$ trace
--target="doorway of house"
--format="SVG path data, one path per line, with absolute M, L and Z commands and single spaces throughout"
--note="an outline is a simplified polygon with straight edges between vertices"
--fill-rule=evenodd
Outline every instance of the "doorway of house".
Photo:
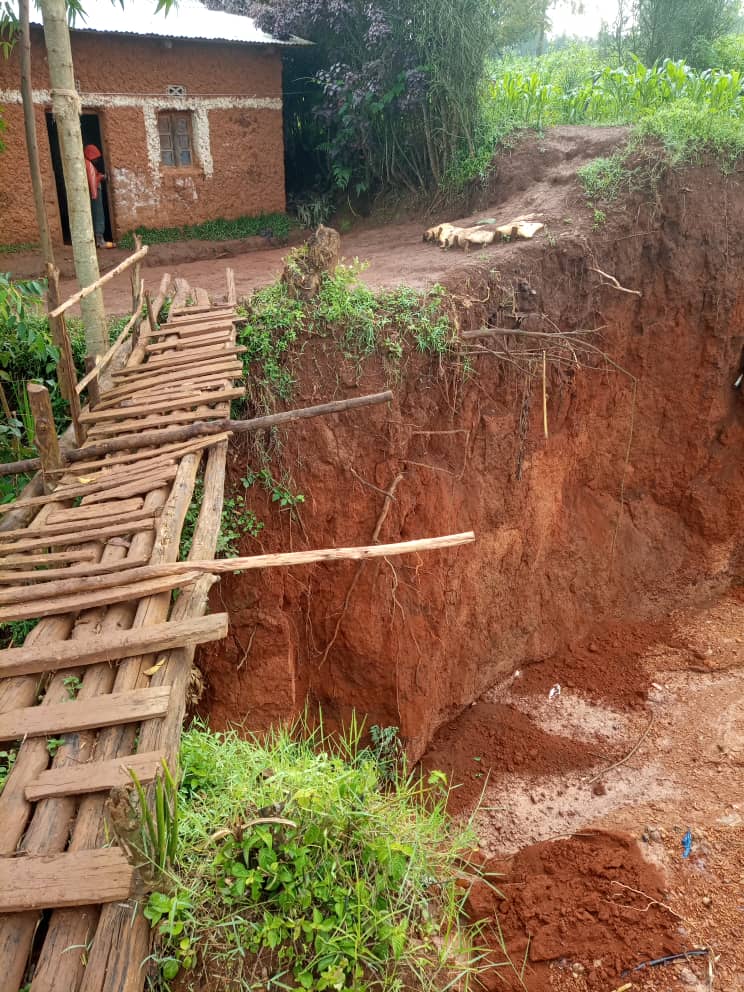
M 64 244 L 71 244 L 68 206 L 64 180 L 57 126 L 53 113 L 47 112 L 46 121 L 60 216 Z M 105 150 L 102 144 L 101 131 L 99 115 L 94 113 L 83 113 L 80 119 L 83 145 L 94 144 L 104 152 L 103 160 L 105 164 Z M 113 236 L 107 183 L 103 183 L 101 189 L 106 225 L 104 236 L 106 240 L 113 241 Z M 105 165 L 102 171 L 108 172 Z

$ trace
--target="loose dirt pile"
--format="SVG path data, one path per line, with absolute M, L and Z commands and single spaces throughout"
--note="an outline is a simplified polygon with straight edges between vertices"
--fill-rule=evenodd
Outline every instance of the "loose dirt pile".
M 495 947 L 494 964 L 503 963 L 502 938 L 510 957 L 519 967 L 527 959 L 526 980 L 531 992 L 551 988 L 548 964 L 558 961 L 571 976 L 582 976 L 588 987 L 608 990 L 628 969 L 629 961 L 638 964 L 680 951 L 683 947 L 678 917 L 662 903 L 665 886 L 660 872 L 643 859 L 635 839 L 620 833 L 590 832 L 581 836 L 528 846 L 509 861 L 493 860 L 485 864 L 483 871 L 493 878 L 493 887 L 477 882 L 468 899 L 468 913 L 473 922 L 486 921 L 485 935 Z M 486 988 L 502 988 L 502 969 L 487 976 Z M 501 936 L 493 928 L 494 917 L 500 922 Z

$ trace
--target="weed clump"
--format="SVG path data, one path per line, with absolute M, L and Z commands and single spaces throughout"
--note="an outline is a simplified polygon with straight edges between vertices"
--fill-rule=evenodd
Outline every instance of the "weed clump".
M 293 221 L 284 213 L 272 213 L 250 217 L 246 216 L 230 219 L 219 218 L 192 225 L 158 228 L 138 227 L 135 231 L 126 233 L 119 241 L 119 246 L 130 250 L 134 248 L 134 234 L 139 235 L 145 244 L 173 243 L 192 240 L 215 241 L 237 240 L 257 236 L 284 238 L 288 236 L 293 226 Z
M 235 733 L 217 734 L 198 724 L 182 737 L 179 833 L 172 884 L 151 895 L 145 912 L 157 934 L 155 959 L 159 967 L 159 990 L 179 974 L 179 989 L 197 988 L 202 977 L 231 989 L 357 990 L 442 989 L 459 983 L 466 988 L 477 957 L 460 922 L 460 904 L 466 893 L 454 883 L 457 857 L 472 848 L 472 837 L 455 835 L 446 814 L 444 776 L 434 772 L 428 785 L 417 777 L 391 773 L 389 734 L 382 734 L 371 750 L 361 747 L 358 727 L 334 742 L 319 733 L 298 735 L 281 729 L 262 741 L 241 739 Z M 381 741 L 386 758 L 381 765 L 377 759 Z
M 339 265 L 334 272 L 322 275 L 317 295 L 306 301 L 297 300 L 282 282 L 258 291 L 238 309 L 242 321 L 238 333 L 239 343 L 247 349 L 242 359 L 256 409 L 267 413 L 278 400 L 289 401 L 294 387 L 293 360 L 300 355 L 305 342 L 314 337 L 333 340 L 344 357 L 359 361 L 373 354 L 383 355 L 393 366 L 401 360 L 407 346 L 440 358 L 453 348 L 456 330 L 444 307 L 444 290 L 437 286 L 428 293 L 420 293 L 405 287 L 384 291 L 373 291 L 358 280 L 363 267 L 358 262 L 351 266 Z

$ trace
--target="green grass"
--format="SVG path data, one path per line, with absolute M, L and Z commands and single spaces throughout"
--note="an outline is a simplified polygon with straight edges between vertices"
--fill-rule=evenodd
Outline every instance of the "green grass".
M 246 216 L 228 220 L 220 218 L 193 225 L 159 228 L 138 227 L 134 232 L 129 232 L 119 239 L 119 246 L 128 249 L 134 249 L 134 234 L 138 234 L 147 245 L 195 240 L 222 241 L 268 235 L 275 238 L 286 238 L 295 224 L 287 214 L 273 213 L 251 217 Z
M 342 740 L 287 730 L 271 732 L 264 741 L 240 739 L 235 733 L 215 734 L 197 723 L 182 737 L 178 846 L 169 884 L 150 896 L 145 912 L 155 931 L 156 988 L 164 991 L 178 974 L 180 989 L 199 988 L 202 974 L 211 986 L 244 991 L 256 989 L 369 992 L 397 992 L 405 987 L 425 990 L 470 989 L 479 962 L 472 935 L 461 923 L 461 905 L 467 892 L 456 885 L 460 856 L 473 847 L 473 835 L 455 830 L 446 813 L 446 778 L 434 771 L 427 782 L 378 762 L 380 739 L 390 749 L 389 734 L 379 733 L 377 749 L 363 749 L 356 725 Z
M 535 58 L 507 58 L 492 64 L 483 92 L 480 134 L 477 149 L 451 165 L 443 184 L 446 190 L 460 190 L 473 178 L 485 179 L 493 167 L 492 161 L 495 150 L 508 144 L 521 129 L 541 130 L 553 125 L 574 124 L 602 126 L 629 125 L 632 131 L 632 148 L 652 138 L 663 146 L 665 157 L 674 164 L 698 160 L 703 154 L 712 154 L 727 172 L 744 151 L 744 52 L 737 38 L 730 38 L 724 51 L 710 53 L 722 67 L 698 70 L 680 61 L 667 60 L 649 67 L 632 57 L 625 64 L 604 60 L 596 49 L 583 44 Z
M 39 250 L 40 246 L 36 243 L 27 243 L 7 244 L 0 244 L 0 254 L 14 254 L 24 252 L 31 252 Z
M 595 159 L 577 171 L 588 199 L 610 201 L 615 200 L 623 187 L 627 187 L 631 174 L 626 166 L 627 154 L 617 153 L 609 157 L 602 157 Z

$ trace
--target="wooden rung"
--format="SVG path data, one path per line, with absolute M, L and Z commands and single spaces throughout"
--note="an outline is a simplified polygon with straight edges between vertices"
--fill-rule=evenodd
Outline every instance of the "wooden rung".
M 41 772 L 39 776 L 25 788 L 26 801 L 35 802 L 46 798 L 85 794 L 106 791 L 116 787 L 124 787 L 133 782 L 128 770 L 133 769 L 142 785 L 154 781 L 162 767 L 162 763 L 165 756 L 165 751 L 155 751 L 124 757 L 119 757 L 101 762 L 92 760 L 82 764 L 54 768 Z
M 73 852 L 49 856 L 0 858 L 0 914 L 108 903 L 127 899 L 133 892 L 137 874 L 119 847 Z
M 163 340 L 146 346 L 146 351 L 150 354 L 163 351 L 186 352 L 190 349 L 202 349 L 206 345 L 216 345 L 220 343 L 234 343 L 234 334 L 230 331 L 212 332 L 205 336 L 179 339 L 174 341 Z
M 80 527 L 102 527 L 119 523 L 141 520 L 153 517 L 153 510 L 141 507 L 133 510 L 113 510 L 96 512 L 88 508 L 88 518 L 82 518 L 79 512 L 75 518 L 58 520 L 52 524 L 48 521 L 38 528 L 24 528 L 6 531 L 0 534 L 0 553 L 2 553 L 6 540 L 49 539 L 46 543 L 50 545 L 63 545 L 71 542 L 58 539 L 72 532 L 76 535 L 85 537 L 86 531 L 81 532 Z
M 226 389 L 208 394 L 202 391 L 196 391 L 190 395 L 176 395 L 172 398 L 128 407 L 123 407 L 107 410 L 97 410 L 81 415 L 80 422 L 97 424 L 137 416 L 145 417 L 158 413 L 164 413 L 172 410 L 189 409 L 206 403 L 210 403 L 237 398 L 244 394 L 244 389 Z
M 180 325 L 168 327 L 166 324 L 150 336 L 156 338 L 163 338 L 177 333 L 182 338 L 189 338 L 195 336 L 202 336 L 227 329 L 231 329 L 236 318 L 224 318 L 219 320 L 194 323 L 186 326 Z
M 155 528 L 155 520 L 148 510 L 148 518 L 117 524 L 111 524 L 101 527 L 62 533 L 15 541 L 7 544 L 0 544 L 0 555 L 10 552 L 14 553 L 52 546 L 62 546 L 88 543 L 92 541 L 107 540 L 113 537 L 127 535 Z M 0 557 L 0 567 L 4 562 Z M 78 528 L 83 525 L 77 524 Z
M 86 578 L 109 573 L 113 566 L 119 571 L 128 570 L 143 566 L 149 562 L 149 557 L 132 557 L 116 561 L 115 567 L 111 562 L 100 562 L 93 564 L 82 563 L 78 565 L 74 564 L 65 568 L 51 569 L 8 571 L 0 571 L 0 584 L 37 583 L 43 583 L 60 579 Z
M 90 440 L 104 441 L 118 435 L 125 435 L 136 434 L 151 430 L 182 425 L 189 425 L 197 421 L 221 420 L 229 414 L 229 405 L 225 403 L 215 403 L 214 406 L 203 404 L 205 409 L 198 411 L 187 411 L 164 414 L 138 420 L 128 420 L 110 424 L 100 424 L 91 429 L 89 436 Z M 245 395 L 245 389 L 238 389 L 229 391 L 234 394 L 231 398 L 236 399 Z
M 25 737 L 58 736 L 63 734 L 96 729 L 119 724 L 126 724 L 164 716 L 167 711 L 170 692 L 170 685 L 128 691 L 123 693 L 103 695 L 82 701 L 71 701 L 59 704 L 41 705 L 19 709 L 0 715 L 0 740 L 17 740 Z
M 89 520 L 92 516 L 96 518 L 137 511 L 143 509 L 143 499 L 139 497 L 134 497 L 126 500 L 106 502 L 98 504 L 95 508 L 85 507 L 68 508 L 48 514 L 45 523 L 51 525 L 83 520 Z
M 184 646 L 205 643 L 222 639 L 228 634 L 228 614 L 222 613 L 202 617 L 113 632 L 75 640 L 51 641 L 0 651 L 0 677 L 28 675 L 86 666 L 165 651 Z
M 190 585 L 199 578 L 200 572 L 193 570 L 183 573 L 179 573 L 146 581 L 106 588 L 81 595 L 70 595 L 23 603 L 17 603 L 0 607 L 0 623 L 5 623 L 69 613 L 77 613 L 83 610 L 125 602 L 133 602 L 143 598 Z
M 116 382 L 134 382 L 140 377 L 151 375 L 158 370 L 165 370 L 181 365 L 186 365 L 196 361 L 201 361 L 244 354 L 247 349 L 243 346 L 236 346 L 226 347 L 218 345 L 192 350 L 181 355 L 167 356 L 149 360 L 148 362 L 138 366 L 126 367 L 118 372 L 111 375 Z
M 130 483 L 122 484 L 102 492 L 95 490 L 82 497 L 82 505 L 87 506 L 105 500 L 116 498 L 125 498 L 137 494 L 143 494 L 166 485 L 174 479 L 177 473 L 177 467 L 166 470 L 158 469 L 149 477 L 138 479 Z
M 93 562 L 97 557 L 97 552 L 92 548 L 85 548 L 66 552 L 58 552 L 36 555 L 13 555 L 5 557 L 0 557 L 0 568 L 17 568 L 22 569 L 50 564 L 69 562 Z

